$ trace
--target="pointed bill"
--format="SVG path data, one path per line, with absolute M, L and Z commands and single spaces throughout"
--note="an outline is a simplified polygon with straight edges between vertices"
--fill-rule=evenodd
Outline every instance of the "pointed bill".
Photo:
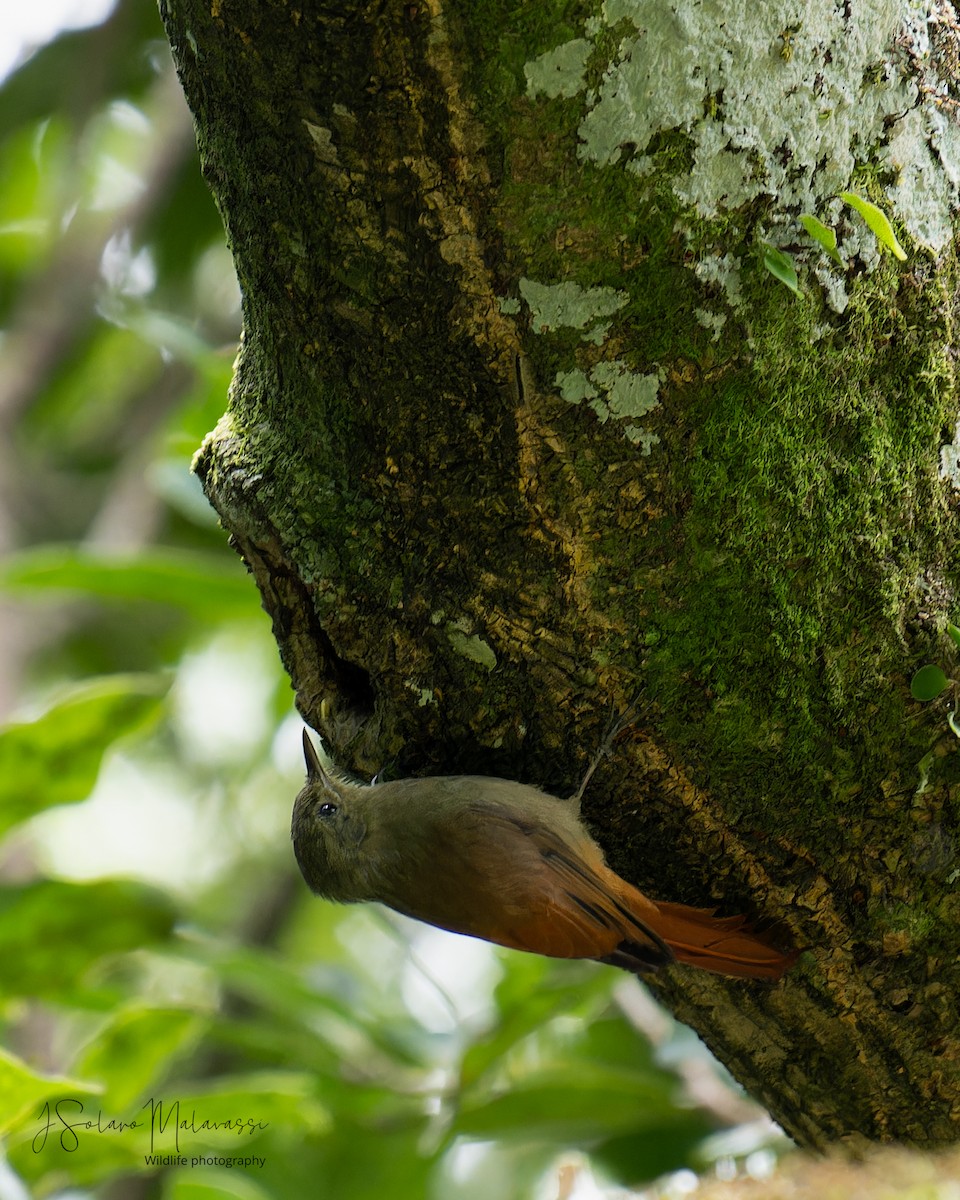
M 324 772 L 315 748 L 310 738 L 307 728 L 303 728 L 303 747 L 307 773 L 307 778 L 309 783 L 320 782 L 324 777 Z

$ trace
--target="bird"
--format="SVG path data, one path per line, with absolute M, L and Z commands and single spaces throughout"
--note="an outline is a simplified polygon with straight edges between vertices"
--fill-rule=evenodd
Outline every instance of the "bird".
M 579 815 L 579 796 L 565 801 L 528 784 L 487 776 L 431 776 L 362 784 L 334 768 L 325 769 L 305 728 L 302 737 L 308 780 L 296 798 L 292 818 L 292 844 L 301 873 L 314 894 L 341 903 L 373 901 L 428 924 L 514 949 L 557 958 L 598 960 L 642 975 L 674 961 L 720 975 L 749 979 L 779 980 L 795 962 L 798 951 L 783 951 L 739 916 L 717 918 L 711 910 L 651 899 L 612 870 Z

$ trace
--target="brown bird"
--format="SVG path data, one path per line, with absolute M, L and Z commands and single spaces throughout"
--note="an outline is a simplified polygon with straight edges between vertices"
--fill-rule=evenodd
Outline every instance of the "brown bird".
M 292 822 L 293 847 L 303 876 L 314 893 L 339 902 L 378 901 L 399 912 L 438 927 L 510 947 L 554 957 L 594 959 L 641 973 L 675 960 L 723 975 L 777 980 L 796 961 L 797 952 L 781 952 L 739 917 L 715 918 L 710 910 L 651 900 L 607 867 L 600 849 L 580 820 L 578 800 L 561 800 L 528 785 L 485 776 L 438 776 L 363 785 L 323 768 L 308 734 L 302 733 L 308 781 L 295 800 Z

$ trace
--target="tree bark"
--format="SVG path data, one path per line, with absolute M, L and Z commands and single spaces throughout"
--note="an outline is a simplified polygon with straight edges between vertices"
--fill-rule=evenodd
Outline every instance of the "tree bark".
M 371 773 L 391 761 L 404 773 L 493 773 L 572 793 L 612 714 L 637 697 L 637 716 L 593 779 L 583 809 L 613 866 L 651 895 L 769 919 L 808 953 L 780 986 L 747 985 L 672 967 L 653 986 L 801 1144 L 872 1139 L 948 1144 L 959 1133 L 957 743 L 945 720 L 949 698 L 918 704 L 908 684 L 922 662 L 956 663 L 946 629 L 957 583 L 955 320 L 956 28 L 946 2 L 932 24 L 904 25 L 900 3 L 818 0 L 792 25 L 784 7 L 653 0 L 277 3 L 248 0 L 161 0 L 161 8 L 244 293 L 245 332 L 226 414 L 199 454 L 195 468 L 260 589 L 302 712 L 344 766 Z M 890 212 L 910 258 L 900 265 L 838 193 L 848 189 Z M 840 266 L 797 223 L 807 213 L 840 233 Z M 799 298 L 770 271 L 785 273 L 769 245 L 789 254 L 801 273 Z

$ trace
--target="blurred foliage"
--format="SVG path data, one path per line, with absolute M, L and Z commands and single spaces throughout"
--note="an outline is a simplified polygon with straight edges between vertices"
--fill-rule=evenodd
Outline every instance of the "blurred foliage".
M 38 1197 L 57 1192 L 186 1200 L 333 1197 L 522 1196 L 556 1185 L 557 1163 L 572 1151 L 587 1152 L 600 1176 L 628 1184 L 702 1160 L 703 1139 L 730 1121 L 685 1099 L 668 1018 L 658 1051 L 635 1027 L 614 984 L 642 993 L 628 978 L 590 964 L 549 962 L 432 934 L 427 942 L 366 910 L 337 910 L 310 897 L 294 869 L 286 830 L 300 773 L 291 700 L 253 585 L 228 547 L 189 470 L 190 456 L 223 410 L 239 328 L 239 299 L 216 210 L 200 178 L 189 121 L 150 0 L 122 0 L 106 22 L 47 44 L 5 81 L 0 112 L 0 423 L 0 699 L 9 721 L 0 738 L 0 1115 L 8 1165 Z M 730 1092 L 732 1113 L 747 1107 Z

